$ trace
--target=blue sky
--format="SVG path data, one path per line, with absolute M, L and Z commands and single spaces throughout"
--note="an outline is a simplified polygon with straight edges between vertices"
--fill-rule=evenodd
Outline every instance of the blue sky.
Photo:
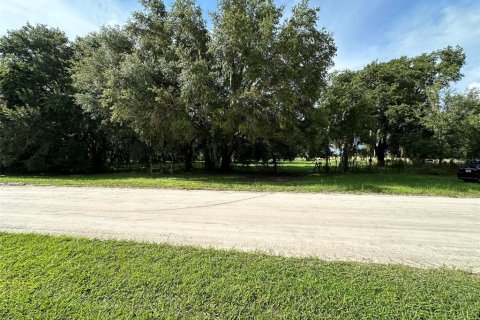
M 383 61 L 404 55 L 410 56 L 435 50 L 450 45 L 461 45 L 467 53 L 467 64 L 463 70 L 465 78 L 455 86 L 460 90 L 470 87 L 480 87 L 480 0 L 311 0 L 311 4 L 321 8 L 319 25 L 333 33 L 338 49 L 338 54 L 335 60 L 335 69 L 358 69 L 376 59 Z M 7 30 L 19 28 L 28 21 L 32 23 L 42 23 L 62 29 L 72 39 L 97 29 L 104 24 L 122 24 L 127 20 L 132 10 L 137 10 L 141 7 L 136 0 L 0 0 L 0 35 L 5 34 Z M 196 0 L 205 12 L 215 11 L 216 0 Z M 275 0 L 280 4 L 285 6 L 288 11 L 297 1 Z M 166 0 L 167 6 L 172 0 Z

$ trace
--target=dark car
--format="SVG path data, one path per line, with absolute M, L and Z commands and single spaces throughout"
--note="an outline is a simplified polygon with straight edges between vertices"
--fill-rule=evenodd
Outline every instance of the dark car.
M 480 162 L 476 162 L 474 163 L 468 164 L 460 168 L 459 169 L 457 174 L 458 178 L 463 180 L 466 181 L 480 181 Z

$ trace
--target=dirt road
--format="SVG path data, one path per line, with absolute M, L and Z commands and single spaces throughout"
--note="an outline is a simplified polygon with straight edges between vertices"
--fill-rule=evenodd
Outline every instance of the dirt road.
M 15 186 L 0 186 L 0 231 L 17 232 L 34 232 L 78 235 L 92 237 L 129 239 L 187 244 L 244 250 L 258 250 L 293 256 L 315 256 L 329 260 L 349 260 L 385 263 L 399 263 L 417 266 L 450 266 L 480 272 L 480 199 L 467 199 L 371 195 L 268 193 L 172 190 Z

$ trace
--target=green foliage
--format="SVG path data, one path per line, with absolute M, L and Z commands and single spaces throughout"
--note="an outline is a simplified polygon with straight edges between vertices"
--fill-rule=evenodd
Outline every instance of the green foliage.
M 193 1 L 182 1 L 175 2 L 171 12 L 166 12 L 162 3 L 158 1 L 143 1 L 144 11 L 134 13 L 126 28 L 105 28 L 80 40 L 82 53 L 74 67 L 74 83 L 77 90 L 76 100 L 86 110 L 101 115 L 103 120 L 115 126 L 128 126 L 146 146 L 150 160 L 154 157 L 173 159 L 183 146 L 188 145 L 191 153 L 190 141 L 194 138 L 194 126 L 206 115 L 196 110 L 197 104 L 206 102 L 200 93 L 204 86 L 200 81 L 204 80 L 201 74 L 195 77 L 196 72 L 205 73 L 206 49 L 208 37 L 199 9 L 195 7 Z
M 269 149 L 279 144 L 296 145 L 303 139 L 302 124 L 311 113 L 325 86 L 326 72 L 331 65 L 335 49 L 331 35 L 324 30 L 319 30 L 316 26 L 318 20 L 317 9 L 308 8 L 308 3 L 304 1 L 293 9 L 291 16 L 282 25 L 283 9 L 277 7 L 270 1 L 251 0 L 242 2 L 226 0 L 219 3 L 219 12 L 214 15 L 214 26 L 211 50 L 213 52 L 216 77 L 222 86 L 222 107 L 218 110 L 216 127 L 222 142 L 222 166 L 228 170 L 231 156 L 238 141 L 242 138 L 251 143 L 261 140 Z
M 441 107 L 429 114 L 425 119 L 425 125 L 434 132 L 433 140 L 440 145 L 443 157 L 471 159 L 469 160 L 480 159 L 480 90 L 471 89 L 463 94 L 453 93 L 447 93 Z
M 195 160 L 202 159 L 207 169 L 232 170 L 232 160 L 247 165 L 256 162 L 291 160 L 298 156 L 309 158 L 322 157 L 328 162 L 331 155 L 340 154 L 343 169 L 347 170 L 356 155 L 376 156 L 378 165 L 384 166 L 386 157 L 408 159 L 421 163 L 426 159 L 473 159 L 479 157 L 479 123 L 478 114 L 479 94 L 474 92 L 459 94 L 449 92 L 450 83 L 461 79 L 466 56 L 460 47 L 450 47 L 413 57 L 402 57 L 385 62 L 373 62 L 360 71 L 342 71 L 328 75 L 336 50 L 331 33 L 319 27 L 319 8 L 312 8 L 306 0 L 300 2 L 289 12 L 269 0 L 221 0 L 212 16 L 212 31 L 207 29 L 202 11 L 193 0 L 176 0 L 168 10 L 161 0 L 142 0 L 143 9 L 132 13 L 127 25 L 103 28 L 71 43 L 58 29 L 29 25 L 0 38 L 0 167 L 7 170 L 72 172 L 77 171 L 103 171 L 114 163 L 130 164 L 145 160 L 151 168 L 154 162 L 184 163 L 186 170 L 191 170 Z
M 13 170 L 50 171 L 72 172 L 85 169 L 88 165 L 88 154 L 83 140 L 85 131 L 83 127 L 85 119 L 79 107 L 75 105 L 71 97 L 72 91 L 69 70 L 73 51 L 65 35 L 58 30 L 41 25 L 36 26 L 28 25 L 19 30 L 10 32 L 0 40 L 0 161 L 2 165 Z
M 375 111 L 375 124 L 372 129 L 375 135 L 375 142 L 373 146 L 380 163 L 383 164 L 387 150 L 392 155 L 397 155 L 416 160 L 424 159 L 429 157 L 438 158 L 441 146 L 435 145 L 432 139 L 433 133 L 423 124 L 423 119 L 437 108 L 442 90 L 447 89 L 450 82 L 459 80 L 462 76 L 460 70 L 465 62 L 465 55 L 462 49 L 458 47 L 448 47 L 441 50 L 411 58 L 404 57 L 383 63 L 374 62 L 366 67 L 361 73 Z
M 124 30 L 114 27 L 103 27 L 99 32 L 91 34 L 83 38 L 78 38 L 74 44 L 75 56 L 71 70 L 73 84 L 76 89 L 74 96 L 77 102 L 90 119 L 89 124 L 90 129 L 88 139 L 90 151 L 94 162 L 94 171 L 105 171 L 105 164 L 108 158 L 112 161 L 121 161 L 128 162 L 132 160 L 140 160 L 142 156 L 135 157 L 135 147 L 140 150 L 140 154 L 145 153 L 145 146 L 139 142 L 138 136 L 126 122 L 116 121 L 113 116 L 114 110 L 106 95 L 107 85 L 111 82 L 122 62 L 124 54 L 132 53 L 133 43 Z
M 371 102 L 362 83 L 359 78 L 359 72 L 344 71 L 333 75 L 331 83 L 326 93 L 323 104 L 319 110 L 328 114 L 328 137 L 333 144 L 340 152 L 342 167 L 345 172 L 348 168 L 350 159 L 356 154 L 361 145 L 371 143 L 371 132 L 373 124 L 373 111 Z
M 189 168 L 196 149 L 214 167 L 220 165 L 228 171 L 233 154 L 240 158 L 240 145 L 247 143 L 264 146 L 274 155 L 287 156 L 282 150 L 285 145 L 294 146 L 302 137 L 302 123 L 313 109 L 325 84 L 325 77 L 335 51 L 331 36 L 326 31 L 317 29 L 317 10 L 309 8 L 306 1 L 294 8 L 291 19 L 280 25 L 283 10 L 269 1 L 223 1 L 219 3 L 219 10 L 214 16 L 214 27 L 210 36 L 207 30 L 200 10 L 192 0 L 177 0 L 168 12 L 160 1 L 143 1 L 144 11 L 134 13 L 125 29 L 104 29 L 99 33 L 90 35 L 79 41 L 88 45 L 74 66 L 74 83 L 77 90 L 77 101 L 87 111 L 104 110 L 103 117 L 114 123 L 128 125 L 151 150 L 151 156 L 166 160 L 182 159 Z M 117 46 L 110 45 L 116 42 L 127 45 Z M 108 42 L 115 35 L 119 40 Z

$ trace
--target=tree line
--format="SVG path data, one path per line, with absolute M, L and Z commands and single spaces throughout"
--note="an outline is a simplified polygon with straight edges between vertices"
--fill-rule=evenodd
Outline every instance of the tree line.
M 155 162 L 184 163 L 186 171 L 192 169 L 194 161 L 202 160 L 207 170 L 231 171 L 233 162 L 246 163 L 290 160 L 300 156 L 310 158 L 339 156 L 343 170 L 348 170 L 352 160 L 359 154 L 376 158 L 378 166 L 384 166 L 386 157 L 400 157 L 420 162 L 426 158 L 445 159 L 480 159 L 480 93 L 474 90 L 458 93 L 449 89 L 452 83 L 462 78 L 461 69 L 465 62 L 465 55 L 461 47 L 449 47 L 414 57 L 402 57 L 386 62 L 374 61 L 361 70 L 330 72 L 336 52 L 333 35 L 319 26 L 318 10 L 304 0 L 288 13 L 270 0 L 221 0 L 215 13 L 211 15 L 211 27 L 207 27 L 203 13 L 193 0 L 176 0 L 168 10 L 161 0 L 140 0 L 144 10 L 132 14 L 124 26 L 106 26 L 72 42 L 60 30 L 42 25 L 27 25 L 18 30 L 10 31 L 0 39 L 0 165 L 3 170 L 21 172 L 102 172 L 113 163 L 144 162 L 149 165 Z

